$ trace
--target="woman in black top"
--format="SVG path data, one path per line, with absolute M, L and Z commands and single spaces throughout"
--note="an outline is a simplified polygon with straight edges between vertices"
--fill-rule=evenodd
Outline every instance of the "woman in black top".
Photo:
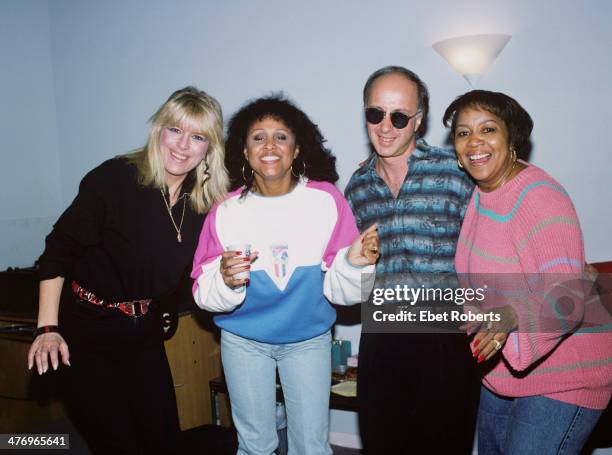
M 189 267 L 207 209 L 225 194 L 228 182 L 224 161 L 221 108 L 215 99 L 191 86 L 174 92 L 153 116 L 147 145 L 136 152 L 106 161 L 85 176 L 74 201 L 61 216 L 46 240 L 46 248 L 40 259 L 40 292 L 38 326 L 28 357 L 29 369 L 36 365 L 39 375 L 60 364 L 68 365 L 67 379 L 69 386 L 68 403 L 75 422 L 95 453 L 168 453 L 174 451 L 179 429 L 173 384 L 163 344 L 159 302 L 172 293 Z M 60 295 L 66 279 L 73 293 L 62 314 L 62 325 L 58 327 Z

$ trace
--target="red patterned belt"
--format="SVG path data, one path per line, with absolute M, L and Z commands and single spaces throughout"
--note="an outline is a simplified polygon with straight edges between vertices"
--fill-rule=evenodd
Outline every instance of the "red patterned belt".
M 82 300 L 95 305 L 107 308 L 115 308 L 127 315 L 133 317 L 138 317 L 147 314 L 149 306 L 153 299 L 147 299 L 112 303 L 108 303 L 97 297 L 92 292 L 88 291 L 79 285 L 74 281 L 71 282 L 72 290 L 77 297 Z

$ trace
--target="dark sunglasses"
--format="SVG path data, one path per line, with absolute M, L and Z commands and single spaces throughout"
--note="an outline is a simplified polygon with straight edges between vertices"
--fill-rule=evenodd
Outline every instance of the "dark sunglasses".
M 406 127 L 410 120 L 412 118 L 416 116 L 420 113 L 420 109 L 416 113 L 410 116 L 401 112 L 390 112 L 390 119 L 393 126 L 398 129 L 402 129 Z M 368 123 L 373 124 L 379 124 L 384 118 L 387 113 L 381 109 L 373 107 L 365 108 L 365 116 Z

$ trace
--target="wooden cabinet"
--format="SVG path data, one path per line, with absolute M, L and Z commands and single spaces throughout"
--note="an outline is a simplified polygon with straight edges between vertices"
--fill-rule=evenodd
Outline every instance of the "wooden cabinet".
M 218 332 L 212 323 L 210 314 L 202 312 L 184 313 L 179 317 L 177 330 L 171 338 L 165 342 L 166 350 L 174 381 L 181 429 L 185 430 L 202 425 L 212 423 L 209 381 L 221 375 L 220 349 L 218 339 Z M 26 432 L 31 429 L 66 417 L 63 405 L 55 396 L 61 379 L 59 374 L 47 374 L 40 376 L 27 369 L 26 358 L 31 341 L 31 334 L 0 334 L 0 433 Z M 226 400 L 221 402 L 221 410 L 222 422 L 229 423 L 229 407 Z M 14 320 L 4 320 L 0 319 L 0 328 L 22 323 Z
M 217 330 L 213 328 L 211 317 L 209 313 L 199 312 L 182 314 L 179 318 L 178 328 L 174 336 L 165 342 L 167 354 L 172 373 L 177 400 L 181 430 L 185 430 L 198 426 L 212 423 L 211 410 L 211 398 L 209 388 L 209 381 L 221 375 L 220 347 Z M 228 424 L 228 405 L 226 401 L 221 403 L 221 410 L 222 422 Z

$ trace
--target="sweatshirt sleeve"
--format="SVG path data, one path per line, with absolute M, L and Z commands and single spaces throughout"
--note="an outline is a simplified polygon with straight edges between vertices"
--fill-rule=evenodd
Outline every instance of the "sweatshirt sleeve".
M 322 269 L 327 272 L 324 279 L 324 296 L 334 304 L 345 305 L 360 303 L 363 299 L 362 292 L 365 288 L 362 284 L 362 277 L 369 283 L 374 274 L 375 266 L 355 267 L 348 262 L 346 254 L 354 239 L 359 236 L 354 217 L 347 201 L 336 189 L 334 192 L 330 192 L 334 198 L 338 212 L 337 221 L 329 242 L 323 256 Z
M 517 227 L 514 241 L 519 263 L 526 272 L 522 285 L 527 291 L 521 299 L 509 299 L 518 317 L 518 329 L 510 334 L 508 342 L 504 345 L 503 354 L 514 370 L 524 370 L 554 350 L 565 337 L 573 332 L 582 323 L 589 286 L 588 281 L 583 279 L 584 263 L 584 251 L 582 233 L 574 207 L 566 192 L 559 186 L 551 186 L 531 195 L 527 193 L 517 217 Z
M 220 272 L 220 262 L 223 249 L 216 232 L 216 221 L 219 205 L 215 204 L 209 213 L 204 223 L 194 257 L 191 278 L 195 280 L 192 289 L 195 302 L 199 307 L 212 312 L 230 312 L 243 302 L 246 294 L 246 286 L 241 286 L 235 289 L 229 288 L 224 282 Z
M 343 305 L 352 305 L 366 300 L 374 284 L 375 266 L 371 265 L 363 267 L 356 267 L 350 264 L 346 257 L 349 247 L 344 247 L 338 251 L 331 266 L 327 271 L 324 282 L 324 296 L 334 304 Z

